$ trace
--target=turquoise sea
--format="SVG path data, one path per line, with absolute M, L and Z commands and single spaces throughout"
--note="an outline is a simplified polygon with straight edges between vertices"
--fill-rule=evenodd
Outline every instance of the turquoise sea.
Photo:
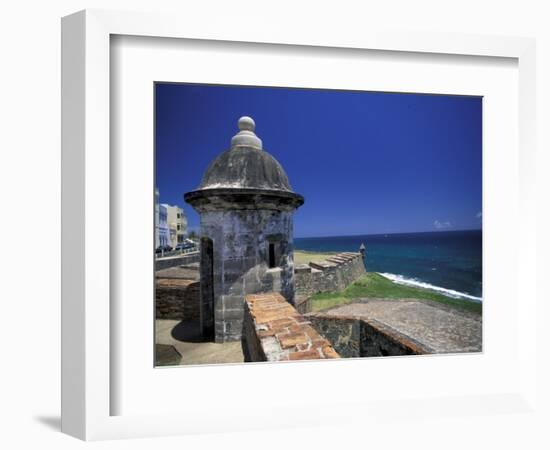
M 482 301 L 482 230 L 468 230 L 466 231 L 453 231 L 395 234 L 365 235 L 305 238 L 294 238 L 294 248 L 300 250 L 326 252 L 352 251 L 357 252 L 362 242 L 366 245 L 365 263 L 367 271 L 380 273 L 398 283 L 433 289 L 451 297 Z

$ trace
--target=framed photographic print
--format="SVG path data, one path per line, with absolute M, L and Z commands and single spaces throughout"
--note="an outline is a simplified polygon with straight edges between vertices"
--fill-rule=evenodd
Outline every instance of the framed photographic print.
M 534 144 L 529 129 L 534 112 L 534 43 L 528 39 L 386 32 L 382 30 L 328 36 L 319 29 L 281 31 L 261 23 L 237 30 L 229 25 L 205 29 L 191 19 L 146 14 L 87 11 L 63 18 L 63 431 L 86 440 L 263 428 L 371 418 L 390 413 L 395 402 L 403 402 L 405 413 L 416 414 L 426 399 L 436 399 L 439 412 L 491 414 L 504 404 L 521 413 L 534 396 L 535 359 L 524 344 L 533 340 L 535 310 L 527 282 L 536 237 L 527 231 L 533 218 L 529 195 Z
M 482 351 L 482 134 L 482 97 L 476 97 L 272 87 L 155 83 L 155 311 L 156 365 L 227 363 L 470 352 Z M 252 113 L 265 130 L 260 134 L 252 117 L 243 116 L 236 120 L 243 111 Z M 266 148 L 269 141 L 276 151 L 277 160 Z

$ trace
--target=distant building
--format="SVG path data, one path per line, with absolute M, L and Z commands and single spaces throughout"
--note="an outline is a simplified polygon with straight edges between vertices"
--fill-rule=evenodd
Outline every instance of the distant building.
M 187 219 L 182 208 L 178 206 L 174 206 L 166 204 L 160 204 L 160 196 L 159 189 L 155 187 L 155 248 L 162 246 L 168 246 L 175 248 L 179 243 L 183 243 L 187 235 Z
M 159 225 L 158 230 L 159 242 L 159 246 L 171 246 L 170 233 L 167 218 L 168 220 L 168 214 L 166 206 L 161 204 L 159 207 Z
M 187 220 L 184 212 L 182 208 L 178 206 L 172 206 L 167 204 L 163 204 L 167 211 L 167 222 L 169 230 L 170 240 L 169 245 L 175 248 L 177 244 L 183 243 L 185 238 L 187 234 Z
M 155 249 L 159 247 L 160 246 L 159 227 L 159 192 L 158 188 L 155 188 Z

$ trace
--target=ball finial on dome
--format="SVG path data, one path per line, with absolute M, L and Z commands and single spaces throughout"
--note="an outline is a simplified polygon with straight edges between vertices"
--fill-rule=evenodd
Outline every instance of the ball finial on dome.
M 254 131 L 255 129 L 255 122 L 251 117 L 247 116 L 241 116 L 238 121 L 239 132 L 231 139 L 231 148 L 240 147 L 251 147 L 259 149 L 262 149 L 262 141 L 256 135 Z
M 238 124 L 239 130 L 244 131 L 252 131 L 252 133 L 255 129 L 255 123 L 253 119 L 251 117 L 247 116 L 243 116 L 238 120 Z

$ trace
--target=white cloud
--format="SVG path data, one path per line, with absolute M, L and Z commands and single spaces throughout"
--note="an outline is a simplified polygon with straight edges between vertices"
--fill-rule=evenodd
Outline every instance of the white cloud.
M 481 211 L 476 214 L 476 218 L 481 219 L 482 217 L 482 213 Z
M 452 226 L 451 222 L 449 221 L 443 221 L 435 220 L 433 226 L 434 224 L 435 229 L 439 229 L 437 230 L 451 228 Z

